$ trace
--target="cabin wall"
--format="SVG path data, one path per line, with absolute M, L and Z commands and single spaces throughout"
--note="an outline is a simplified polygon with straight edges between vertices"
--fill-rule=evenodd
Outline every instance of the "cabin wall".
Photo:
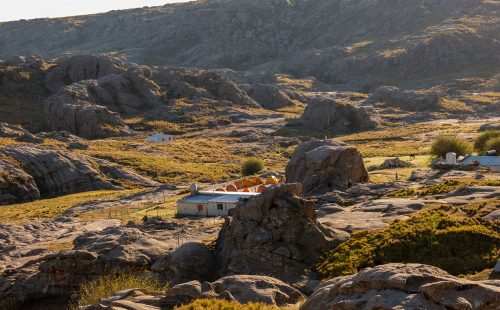
M 181 215 L 202 216 L 207 217 L 207 216 L 211 217 L 220 216 L 227 216 L 229 210 L 236 207 L 236 203 L 222 203 L 223 207 L 223 210 L 219 210 L 217 206 L 218 204 L 217 202 L 199 203 L 183 203 L 177 202 L 177 214 Z M 203 205 L 203 211 L 198 211 L 198 205 Z

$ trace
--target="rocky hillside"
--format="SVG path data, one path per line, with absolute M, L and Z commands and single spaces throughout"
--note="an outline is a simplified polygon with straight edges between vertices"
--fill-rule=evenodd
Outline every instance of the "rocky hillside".
M 63 53 L 116 52 L 138 63 L 190 66 L 209 68 L 257 69 L 291 73 L 301 76 L 311 75 L 332 84 L 345 84 L 367 90 L 385 84 L 407 85 L 434 84 L 441 80 L 478 76 L 489 78 L 497 73 L 500 65 L 500 13 L 500 2 L 491 0 L 443 0 L 437 1 L 415 0 L 363 0 L 355 1 L 333 0 L 261 0 L 255 1 L 233 0 L 204 0 L 187 3 L 120 11 L 113 11 L 103 14 L 53 19 L 25 20 L 0 24 L 0 42 L 10 42 L 0 45 L 0 57 L 33 53 L 57 57 Z

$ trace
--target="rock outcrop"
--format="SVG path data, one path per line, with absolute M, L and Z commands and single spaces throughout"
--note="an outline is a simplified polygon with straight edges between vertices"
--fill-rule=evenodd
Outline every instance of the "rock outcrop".
M 21 166 L 24 171 L 32 177 L 38 188 L 41 195 L 47 197 L 69 194 L 84 191 L 104 189 L 115 189 L 117 188 L 105 180 L 96 168 L 84 157 L 74 155 L 51 148 L 32 145 L 14 145 L 2 149 L 0 152 L 15 159 Z
M 322 283 L 300 309 L 306 310 L 347 308 L 352 309 L 425 309 L 433 310 L 444 309 L 472 309 L 491 310 L 500 308 L 500 286 L 498 281 L 470 281 L 457 278 L 436 267 L 418 264 L 389 264 L 365 269 L 354 275 L 335 278 Z
M 12 204 L 14 203 L 35 200 L 40 198 L 40 193 L 36 184 L 32 176 L 10 162 L 0 156 L 0 205 L 5 204 Z
M 364 164 L 362 156 L 356 148 L 335 140 L 313 140 L 302 143 L 298 146 L 292 155 L 289 163 L 286 168 L 286 178 L 287 182 L 292 183 L 296 182 L 301 183 L 305 194 L 321 194 L 339 188 L 346 188 L 357 183 L 366 183 L 369 179 L 368 173 Z
M 438 94 L 430 92 L 423 92 L 408 90 L 402 90 L 397 87 L 392 86 L 382 86 L 374 90 L 376 91 L 367 99 L 372 102 L 381 102 L 388 106 L 400 108 L 407 111 L 434 111 L 438 109 L 438 104 L 439 98 Z
M 43 141 L 43 140 L 35 136 L 25 129 L 20 126 L 18 126 L 6 123 L 0 122 L 0 138 L 9 138 L 14 139 L 18 141 L 25 142 L 34 142 L 34 143 Z
M 314 202 L 302 199 L 302 188 L 300 184 L 286 184 L 279 186 L 273 186 L 260 195 L 243 202 L 231 211 L 232 220 L 227 220 L 220 232 L 216 244 L 216 260 L 218 264 L 218 274 L 223 275 L 248 274 L 265 275 L 277 278 L 309 294 L 317 282 L 317 276 L 310 268 L 325 251 L 334 247 L 349 237 L 349 233 L 326 229 L 316 221 Z
M 115 309 L 118 307 L 123 307 L 130 310 L 140 310 L 147 309 L 152 310 L 169 309 L 201 298 L 214 299 L 221 299 L 235 301 L 242 304 L 252 302 L 257 302 L 279 307 L 294 307 L 306 298 L 299 291 L 279 280 L 270 277 L 262 276 L 241 275 L 237 276 L 231 276 L 222 278 L 214 282 L 205 282 L 193 281 L 180 284 L 168 289 L 166 293 L 155 293 L 140 289 L 134 289 L 117 292 L 114 296 L 104 299 L 97 305 L 91 305 L 83 308 L 87 310 L 98 309 Z
M 356 106 L 348 102 L 325 98 L 320 99 L 316 99 L 309 103 L 299 121 L 304 126 L 309 129 L 322 133 L 331 135 L 334 134 L 344 134 L 369 130 L 376 127 L 376 123 L 372 121 L 369 114 L 364 108 Z
M 85 80 L 95 80 L 107 75 L 114 74 L 118 74 L 127 71 L 127 67 L 120 59 L 107 55 L 75 55 L 67 58 L 61 61 L 48 72 L 46 76 L 45 83 L 46 87 L 54 93 L 58 91 L 62 87 L 77 82 Z
M 263 107 L 269 109 L 277 109 L 289 106 L 293 106 L 294 104 L 293 100 L 284 92 L 277 87 L 277 86 L 265 84 L 257 84 L 255 85 L 248 85 L 245 87 L 243 87 L 250 97 L 253 99 Z

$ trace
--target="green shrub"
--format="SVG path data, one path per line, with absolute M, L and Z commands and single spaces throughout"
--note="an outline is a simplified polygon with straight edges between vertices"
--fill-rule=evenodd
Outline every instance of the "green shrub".
M 441 268 L 454 275 L 475 273 L 494 266 L 500 251 L 500 235 L 496 230 L 470 218 L 458 219 L 447 214 L 442 210 L 432 210 L 413 215 L 409 220 L 396 222 L 384 229 L 373 231 L 363 231 L 354 233 L 352 237 L 327 254 L 317 265 L 317 269 L 324 279 L 353 274 L 366 267 L 395 262 L 428 264 Z
M 474 145 L 474 149 L 480 154 L 482 154 L 488 150 L 486 145 L 489 139 L 500 137 L 500 130 L 491 130 L 483 133 L 479 136 L 477 137 L 475 142 Z
M 245 176 L 253 175 L 263 170 L 264 168 L 264 163 L 261 159 L 254 157 L 250 158 L 248 158 L 242 165 L 241 169 L 241 173 L 244 177 Z
M 457 153 L 457 156 L 463 156 L 471 153 L 471 148 L 468 142 L 462 140 L 455 137 L 449 136 L 442 136 L 434 139 L 431 146 L 431 155 L 441 158 L 445 157 L 447 153 L 452 152 Z
M 117 292 L 128 289 L 139 288 L 145 289 L 149 291 L 156 292 L 162 291 L 166 289 L 166 286 L 150 279 L 145 273 L 128 271 L 130 272 L 123 272 L 117 275 L 115 274 L 105 275 L 91 281 L 82 284 L 79 291 L 79 298 L 71 308 L 76 309 L 83 306 L 96 304 L 103 298 L 107 298 L 112 296 Z
M 492 138 L 487 141 L 485 146 L 485 150 L 487 151 L 491 150 L 495 150 L 497 151 L 497 155 L 500 155 L 500 136 L 494 138 Z

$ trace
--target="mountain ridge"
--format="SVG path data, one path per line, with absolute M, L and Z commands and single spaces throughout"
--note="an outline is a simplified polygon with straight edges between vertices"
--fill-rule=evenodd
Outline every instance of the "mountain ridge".
M 113 53 L 141 64 L 213 68 L 229 68 L 237 70 L 266 71 L 290 73 L 300 77 L 313 76 L 328 83 L 368 90 L 384 84 L 426 84 L 434 76 L 443 76 L 442 80 L 479 76 L 492 77 L 500 67 L 500 56 L 497 52 L 500 48 L 500 2 L 483 0 L 435 1 L 418 0 L 404 1 L 379 0 L 375 1 L 277 0 L 246 1 L 242 0 L 222 0 L 218 1 L 199 1 L 73 17 L 0 23 L 0 42 L 10 42 L 0 45 L 0 58 L 16 54 L 39 54 L 43 56 L 55 57 L 65 54 L 94 53 Z

